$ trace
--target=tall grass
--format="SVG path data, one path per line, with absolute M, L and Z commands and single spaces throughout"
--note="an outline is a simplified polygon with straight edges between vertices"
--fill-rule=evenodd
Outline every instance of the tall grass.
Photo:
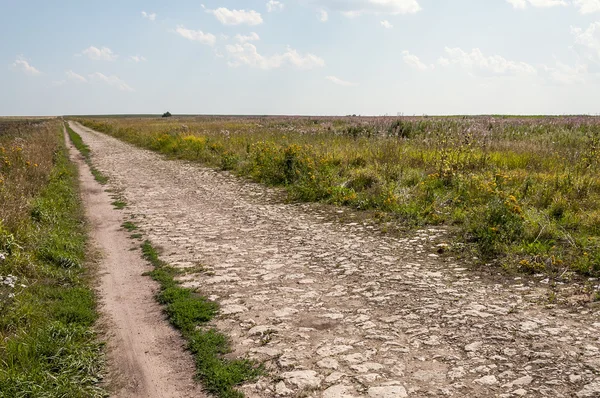
M 97 317 L 93 292 L 88 286 L 87 274 L 83 266 L 85 259 L 86 239 L 77 187 L 76 171 L 67 159 L 62 132 L 62 124 L 57 121 L 0 122 L 0 264 L 0 397 L 100 397 L 106 395 L 99 385 L 102 373 L 102 345 L 97 341 L 92 327 Z
M 508 268 L 534 273 L 541 272 L 566 276 L 572 274 L 600 277 L 600 177 L 597 172 L 600 161 L 600 119 L 588 117 L 510 118 L 484 117 L 462 118 L 255 118 L 199 117 L 201 118 L 143 119 L 130 118 L 81 120 L 85 125 L 137 145 L 178 158 L 198 161 L 221 168 L 266 184 L 286 187 L 292 200 L 318 201 L 376 211 L 379 216 L 406 226 L 444 225 L 454 232 L 466 252 L 474 251 L 484 261 L 496 260 Z

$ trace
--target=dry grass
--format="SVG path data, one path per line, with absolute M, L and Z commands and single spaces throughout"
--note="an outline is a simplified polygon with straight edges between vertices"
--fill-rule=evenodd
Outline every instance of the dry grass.
M 597 172 L 600 161 L 600 119 L 589 117 L 508 118 L 504 117 L 446 118 L 393 118 L 190 117 L 186 118 L 125 118 L 85 120 L 86 125 L 133 143 L 174 157 L 198 161 L 243 175 L 267 184 L 285 186 L 294 200 L 317 201 L 379 211 L 386 220 L 392 219 L 406 226 L 445 225 L 453 229 L 466 254 L 474 250 L 483 261 L 497 261 L 507 268 L 565 276 L 574 273 L 591 276 L 600 276 L 600 177 Z

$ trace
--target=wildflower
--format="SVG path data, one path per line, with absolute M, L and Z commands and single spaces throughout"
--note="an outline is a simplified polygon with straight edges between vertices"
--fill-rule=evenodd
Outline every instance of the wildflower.
M 6 258 L 7 257 L 5 253 L 0 252 L 0 262 L 4 261 Z
M 9 275 L 5 277 L 0 276 L 0 284 L 2 284 L 11 287 L 9 288 L 14 288 L 15 286 L 16 280 L 17 278 L 12 275 Z

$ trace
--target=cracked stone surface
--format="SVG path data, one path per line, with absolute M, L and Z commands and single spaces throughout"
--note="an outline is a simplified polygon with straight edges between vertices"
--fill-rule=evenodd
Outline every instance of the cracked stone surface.
M 353 222 L 352 213 L 343 221 L 332 221 L 331 212 L 352 212 L 317 205 L 281 203 L 279 192 L 194 164 L 169 159 L 73 124 L 92 150 L 94 166 L 110 177 L 110 184 L 127 199 L 126 211 L 154 244 L 163 249 L 162 259 L 177 267 L 203 270 L 186 274 L 182 279 L 186 286 L 197 288 L 220 304 L 223 312 L 213 324 L 231 337 L 235 354 L 264 361 L 270 375 L 242 388 L 248 397 L 519 397 L 600 397 L 600 327 L 597 307 L 579 304 L 548 305 L 548 286 L 519 278 L 497 278 L 474 271 L 456 259 L 432 254 L 445 238 L 443 229 L 426 229 L 402 238 L 379 233 L 377 227 L 361 221 Z

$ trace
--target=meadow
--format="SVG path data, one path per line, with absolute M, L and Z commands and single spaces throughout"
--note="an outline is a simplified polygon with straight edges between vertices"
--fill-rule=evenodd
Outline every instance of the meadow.
M 90 287 L 90 275 L 86 267 L 87 238 L 77 184 L 77 171 L 68 159 L 64 140 L 62 123 L 58 120 L 0 120 L 0 397 L 101 397 L 107 395 L 99 386 L 103 371 L 102 345 L 97 339 L 93 326 L 97 317 L 95 297 Z
M 268 185 L 285 187 L 292 201 L 321 202 L 368 211 L 368 215 L 380 221 L 383 227 L 396 226 L 406 230 L 428 226 L 443 226 L 451 231 L 453 237 L 446 250 L 456 256 L 464 256 L 483 264 L 494 264 L 510 272 L 541 273 L 563 278 L 574 276 L 596 277 L 600 276 L 600 119 L 592 117 L 376 117 L 206 117 L 138 118 L 134 117 L 78 119 L 86 126 L 134 144 L 177 158 L 200 162 Z

